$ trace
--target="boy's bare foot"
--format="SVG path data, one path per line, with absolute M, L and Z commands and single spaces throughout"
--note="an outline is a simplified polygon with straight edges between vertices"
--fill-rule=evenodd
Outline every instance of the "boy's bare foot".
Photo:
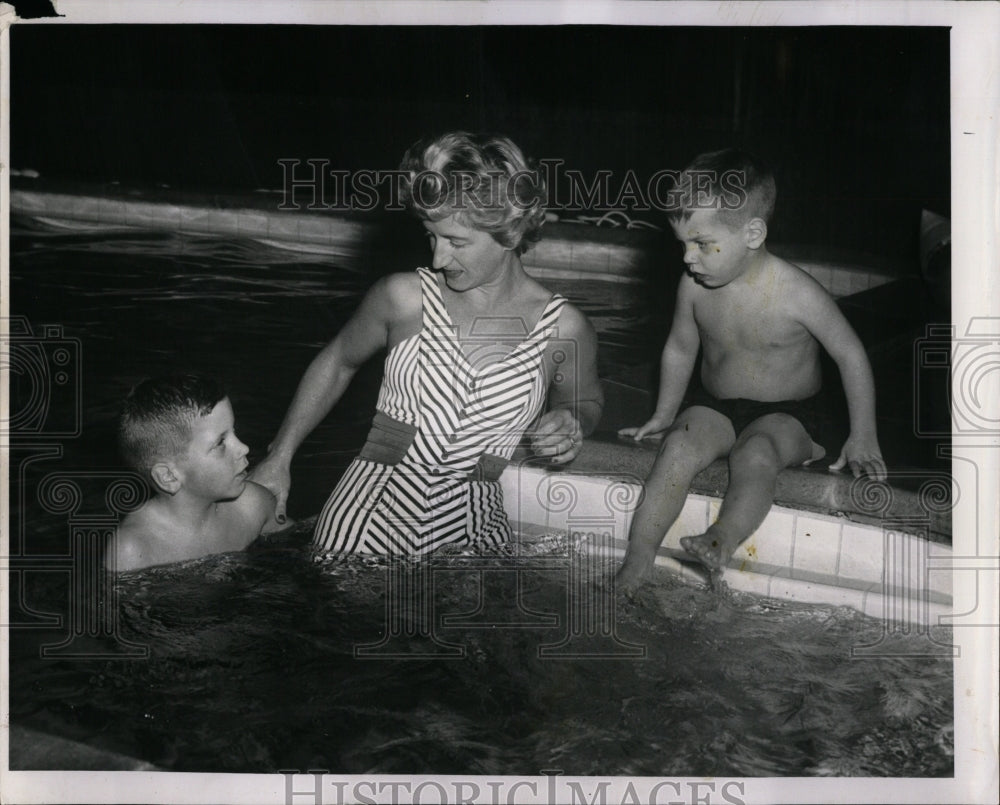
M 615 575 L 614 582 L 614 588 L 617 593 L 629 595 L 648 581 L 651 574 L 652 561 L 637 558 L 633 555 L 628 555 Z
M 681 546 L 714 574 L 722 571 L 726 562 L 731 554 L 718 537 L 709 532 L 701 535 L 682 537 L 680 541 Z

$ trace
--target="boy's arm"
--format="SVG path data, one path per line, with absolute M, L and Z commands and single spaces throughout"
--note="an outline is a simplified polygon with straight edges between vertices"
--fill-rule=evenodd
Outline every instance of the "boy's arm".
M 850 422 L 850 433 L 837 461 L 829 469 L 837 471 L 846 465 L 857 479 L 863 472 L 881 481 L 886 478 L 886 469 L 878 443 L 876 427 L 874 378 L 866 352 L 859 338 L 834 301 L 822 288 L 811 283 L 804 283 L 799 308 L 802 322 L 834 360 L 840 372 L 847 402 Z
M 693 370 L 699 347 L 700 339 L 693 311 L 694 282 L 685 272 L 679 284 L 674 316 L 670 332 L 661 355 L 659 392 L 655 411 L 648 421 L 640 427 L 621 429 L 619 436 L 631 437 L 638 441 L 648 435 L 664 431 L 671 425 L 677 414 Z

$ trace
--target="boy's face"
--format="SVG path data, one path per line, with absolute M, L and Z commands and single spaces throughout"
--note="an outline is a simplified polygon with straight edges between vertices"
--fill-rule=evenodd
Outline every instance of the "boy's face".
M 696 282 L 708 288 L 723 287 L 744 273 L 752 256 L 752 249 L 748 246 L 747 227 L 746 223 L 731 230 L 714 209 L 699 209 L 693 211 L 689 218 L 670 222 L 675 234 L 684 247 L 684 260 L 688 271 Z
M 189 493 L 213 501 L 228 500 L 238 498 L 245 488 L 248 462 L 246 458 L 249 449 L 237 437 L 234 430 L 234 414 L 230 401 L 226 398 L 216 404 L 210 413 L 198 418 L 192 423 L 191 435 L 186 454 L 176 461 L 176 468 L 180 473 L 183 489 Z

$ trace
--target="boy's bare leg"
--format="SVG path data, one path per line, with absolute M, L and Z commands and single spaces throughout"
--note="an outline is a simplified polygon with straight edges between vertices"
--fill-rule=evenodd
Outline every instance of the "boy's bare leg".
M 681 545 L 715 573 L 721 571 L 740 544 L 760 526 L 772 506 L 777 476 L 782 468 L 801 464 L 815 457 L 816 447 L 798 419 L 785 414 L 771 414 L 752 421 L 736 440 L 729 459 L 730 472 L 729 485 L 717 520 L 704 534 L 681 538 Z
M 702 406 L 692 406 L 681 413 L 665 436 L 649 476 L 645 482 L 643 499 L 633 516 L 625 560 L 614 578 L 617 590 L 633 589 L 643 582 L 653 565 L 657 550 L 666 532 L 676 519 L 684 505 L 693 477 L 714 460 L 727 454 L 733 446 L 735 435 L 729 419 L 718 412 Z

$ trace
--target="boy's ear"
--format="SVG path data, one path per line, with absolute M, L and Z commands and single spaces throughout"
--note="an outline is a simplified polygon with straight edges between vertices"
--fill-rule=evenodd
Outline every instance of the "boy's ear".
M 153 483 L 159 491 L 169 495 L 173 495 L 177 493 L 181 486 L 181 479 L 177 470 L 170 462 L 160 462 L 153 465 L 150 472 Z
M 745 225 L 746 240 L 748 248 L 753 249 L 759 249 L 764 243 L 767 236 L 767 225 L 765 221 L 758 216 L 749 220 Z

